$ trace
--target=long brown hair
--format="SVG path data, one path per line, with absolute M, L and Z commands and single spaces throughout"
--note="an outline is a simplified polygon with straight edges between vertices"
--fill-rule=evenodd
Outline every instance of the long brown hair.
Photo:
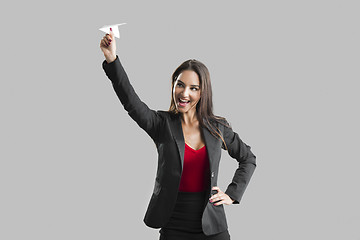
M 215 123 L 217 122 L 231 129 L 231 126 L 227 122 L 225 118 L 219 116 L 215 116 L 213 113 L 212 90 L 210 78 L 210 74 L 207 67 L 201 62 L 197 60 L 193 59 L 189 59 L 181 64 L 174 72 L 172 76 L 172 83 L 171 90 L 172 88 L 171 99 L 171 103 L 168 111 L 175 114 L 179 113 L 176 107 L 175 102 L 174 96 L 173 92 L 179 75 L 186 70 L 191 70 L 195 72 L 198 76 L 200 81 L 201 97 L 196 106 L 196 111 L 200 126 L 205 126 L 210 132 L 214 136 L 222 140 L 226 149 L 227 147 L 220 130 L 217 128 Z

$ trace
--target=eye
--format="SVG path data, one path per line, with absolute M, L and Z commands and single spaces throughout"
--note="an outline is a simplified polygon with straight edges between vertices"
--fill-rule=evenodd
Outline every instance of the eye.
M 199 89 L 195 87 L 194 87 L 192 88 L 191 89 L 191 90 L 196 91 L 200 90 Z

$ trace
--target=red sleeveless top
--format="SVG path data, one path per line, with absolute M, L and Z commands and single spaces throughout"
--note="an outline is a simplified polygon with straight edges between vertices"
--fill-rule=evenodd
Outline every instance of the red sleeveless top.
M 200 192 L 205 190 L 209 183 L 209 161 L 207 151 L 205 146 L 197 150 L 192 148 L 185 143 L 185 148 L 183 169 L 179 189 L 179 191 L 184 192 Z

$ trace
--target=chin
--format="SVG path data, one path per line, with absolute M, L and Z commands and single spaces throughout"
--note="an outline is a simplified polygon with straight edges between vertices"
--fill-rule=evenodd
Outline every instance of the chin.
M 177 109 L 179 113 L 185 113 L 189 112 L 192 108 L 196 108 L 196 106 L 188 106 L 184 108 L 185 107 L 181 107 L 177 106 Z

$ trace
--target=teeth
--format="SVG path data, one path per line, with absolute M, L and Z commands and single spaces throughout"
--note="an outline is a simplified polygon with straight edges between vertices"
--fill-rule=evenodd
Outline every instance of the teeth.
M 180 99 L 179 98 L 180 101 L 186 103 L 191 101 L 187 101 Z

